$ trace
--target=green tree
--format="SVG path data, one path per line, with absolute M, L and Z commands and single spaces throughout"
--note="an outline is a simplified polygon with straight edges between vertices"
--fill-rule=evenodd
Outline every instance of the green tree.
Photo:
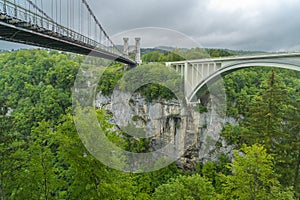
M 277 78 L 273 69 L 272 73 L 265 86 L 266 88 L 265 92 L 261 95 L 256 97 L 253 104 L 250 108 L 250 116 L 246 124 L 249 129 L 251 133 L 246 136 L 250 141 L 254 141 L 254 143 L 262 142 L 270 153 L 274 153 L 276 147 L 280 142 L 280 138 L 286 138 L 289 136 L 281 129 L 284 119 L 287 112 L 287 101 L 285 98 L 287 93 L 285 88 Z
M 145 62 L 162 62 L 164 59 L 164 55 L 158 52 L 157 52 L 153 51 L 155 52 L 150 52 L 142 56 L 142 60 Z
M 274 159 L 266 150 L 263 146 L 256 144 L 250 147 L 246 146 L 242 147 L 240 151 L 234 151 L 234 159 L 232 163 L 227 166 L 232 171 L 232 175 L 223 176 L 224 179 L 223 190 L 224 199 L 277 199 L 294 199 L 292 191 L 289 190 L 285 191 L 280 184 L 276 176 L 273 163 Z
M 57 126 L 55 131 L 56 137 L 59 142 L 58 153 L 59 158 L 62 163 L 60 165 L 60 173 L 64 180 L 68 180 L 65 186 L 60 189 L 60 196 L 65 199 L 132 199 L 133 191 L 134 191 L 131 177 L 127 174 L 111 169 L 100 162 L 89 153 L 79 138 L 73 119 L 71 115 L 66 115 L 61 118 L 60 125 Z M 117 142 L 122 138 L 115 138 L 114 133 L 110 132 L 110 128 L 106 127 L 106 131 L 110 140 Z M 106 120 L 103 112 L 100 112 L 98 118 L 101 120 Z M 101 125 L 104 126 L 110 126 L 107 121 Z
M 214 199 L 216 198 L 216 194 L 211 182 L 207 179 L 195 174 L 196 175 L 186 176 L 180 176 L 169 183 L 164 184 L 158 187 L 153 194 L 153 199 L 156 200 L 164 199 L 168 200 L 179 199 L 177 200 L 186 199 L 208 199 L 206 200 Z
M 210 161 L 206 162 L 203 166 L 202 171 L 203 176 L 207 178 L 210 182 L 214 183 L 215 182 L 216 172 L 217 174 L 216 167 L 216 163 L 212 161 Z
M 290 138 L 288 144 L 290 147 L 287 152 L 287 154 L 289 157 L 289 164 L 287 170 L 286 168 L 286 172 L 291 174 L 294 175 L 294 179 L 293 183 L 294 189 L 298 198 L 300 198 L 300 131 L 299 133 L 300 127 L 300 99 L 296 99 L 292 105 L 293 107 L 287 115 L 291 117 L 290 118 L 286 127 L 285 126 L 286 131 L 290 133 Z
M 6 100 L 0 100 L 0 199 L 7 199 L 13 195 L 13 188 L 17 189 L 22 180 L 20 180 L 20 170 L 23 166 L 26 160 L 25 159 L 27 154 L 23 151 L 25 144 L 22 135 L 15 131 L 13 125 L 14 121 L 13 117 L 10 116 L 9 109 L 8 105 Z
M 300 140 L 299 133 L 299 129 L 292 130 L 288 128 L 293 120 L 294 116 L 298 116 L 291 101 L 291 97 L 286 86 L 280 81 L 280 77 L 276 76 L 275 70 L 272 70 L 271 74 L 267 81 L 262 84 L 265 89 L 260 96 L 255 96 L 252 106 L 250 104 L 248 116 L 246 116 L 245 125 L 248 131 L 243 131 L 242 134 L 243 141 L 249 144 L 259 143 L 265 145 L 266 150 L 270 153 L 274 154 L 275 160 L 276 172 L 281 176 L 280 181 L 285 185 L 295 185 L 296 181 L 291 182 L 288 180 L 295 180 L 296 172 L 297 155 L 299 155 L 299 148 L 296 147 Z
M 56 158 L 55 153 L 55 145 L 53 129 L 48 122 L 44 121 L 39 123 L 38 127 L 33 128 L 31 134 L 29 138 L 28 149 L 29 154 L 27 163 L 23 170 L 22 174 L 23 178 L 23 183 L 14 198 L 19 199 L 54 199 L 55 196 L 58 189 L 62 184 L 63 181 L 58 178 L 57 171 L 58 171 L 55 165 Z

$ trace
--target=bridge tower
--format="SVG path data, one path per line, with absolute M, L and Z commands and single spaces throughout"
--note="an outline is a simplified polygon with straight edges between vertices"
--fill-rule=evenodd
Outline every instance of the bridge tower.
M 135 39 L 135 44 L 134 46 L 130 46 L 129 43 L 129 39 L 128 37 L 124 37 L 123 40 L 123 53 L 128 56 L 130 52 L 135 54 L 135 62 L 138 64 L 142 64 L 141 55 L 141 43 L 140 45 L 141 38 L 137 37 Z
M 136 50 L 135 61 L 139 64 L 141 64 L 142 63 L 141 56 L 140 42 L 141 38 L 137 38 L 139 37 L 135 38 L 135 43 L 136 41 L 135 46 Z
M 129 54 L 129 38 L 127 37 L 125 38 L 123 38 L 124 44 L 123 46 L 124 50 L 123 50 L 125 55 L 128 56 Z

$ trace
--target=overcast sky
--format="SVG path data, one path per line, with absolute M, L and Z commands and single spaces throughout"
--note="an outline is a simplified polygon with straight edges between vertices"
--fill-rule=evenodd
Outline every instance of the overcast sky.
M 168 44 L 176 43 L 178 38 L 185 38 L 189 37 L 196 41 L 198 46 L 233 49 L 240 50 L 291 51 L 300 51 L 300 0 L 87 0 L 105 29 L 111 35 L 115 35 L 128 30 L 135 29 L 128 34 L 130 37 L 137 36 L 142 36 L 142 43 L 144 47 L 154 46 Z M 165 29 L 144 29 L 144 27 L 160 27 Z M 0 48 L 8 45 L 1 42 Z M 180 46 L 180 42 L 173 45 L 174 46 Z M 156 41 L 159 37 L 162 41 Z M 116 39 L 117 43 L 121 41 Z

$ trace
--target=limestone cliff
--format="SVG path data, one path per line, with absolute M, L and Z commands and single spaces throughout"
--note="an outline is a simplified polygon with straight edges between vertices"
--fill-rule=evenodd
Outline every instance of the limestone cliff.
M 224 139 L 220 135 L 223 128 L 226 123 L 236 124 L 234 119 L 222 116 L 218 111 L 217 105 L 212 101 L 214 101 L 212 96 L 206 106 L 208 111 L 204 113 L 199 113 L 196 105 L 181 106 L 177 100 L 157 100 L 149 102 L 139 94 L 132 95 L 119 91 L 115 91 L 113 95 L 109 96 L 104 96 L 99 93 L 96 98 L 95 105 L 99 108 L 105 107 L 105 109 L 113 115 L 111 122 L 116 125 L 115 129 L 121 129 L 131 135 L 137 137 L 151 137 L 151 151 L 158 149 L 169 143 L 176 145 L 180 145 L 183 154 L 177 163 L 180 167 L 187 169 L 193 169 L 196 162 L 204 162 L 208 160 L 216 160 L 220 154 L 230 154 L 232 147 L 227 145 Z M 179 144 L 176 140 L 176 136 L 180 136 L 184 140 Z

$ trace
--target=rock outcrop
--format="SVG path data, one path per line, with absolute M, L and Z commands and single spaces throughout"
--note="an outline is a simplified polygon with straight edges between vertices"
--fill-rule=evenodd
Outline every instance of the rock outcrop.
M 209 102 L 206 104 L 207 112 L 201 114 L 197 108 L 197 104 L 183 106 L 176 100 L 156 100 L 149 102 L 139 94 L 135 94 L 131 95 L 120 91 L 116 91 L 110 96 L 104 96 L 99 93 L 96 98 L 95 105 L 99 108 L 104 108 L 113 115 L 111 121 L 115 126 L 116 129 L 120 129 L 135 137 L 147 137 L 151 138 L 150 147 L 150 151 L 154 151 L 161 148 L 170 143 L 175 145 L 181 152 L 181 156 L 176 165 L 182 168 L 193 170 L 196 163 L 212 160 L 217 161 L 220 154 L 224 154 L 228 155 L 232 151 L 233 147 L 227 145 L 225 140 L 220 135 L 223 128 L 226 123 L 237 124 L 234 119 L 222 115 L 219 111 L 218 103 L 211 97 Z

